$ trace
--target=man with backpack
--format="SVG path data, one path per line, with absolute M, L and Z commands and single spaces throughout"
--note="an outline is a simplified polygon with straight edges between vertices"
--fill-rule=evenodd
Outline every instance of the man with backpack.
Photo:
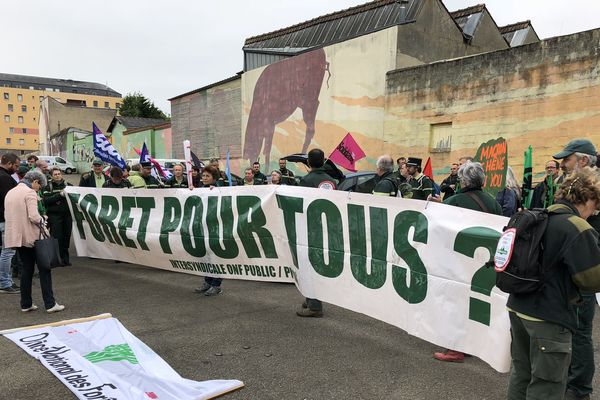
M 396 181 L 393 176 L 393 172 L 394 162 L 391 156 L 387 155 L 383 155 L 378 158 L 376 165 L 377 165 L 377 182 L 373 190 L 373 195 L 396 197 L 398 196 L 398 187 Z
M 596 300 L 593 293 L 583 294 L 583 303 L 575 307 L 577 317 L 577 328 L 573 336 L 573 350 L 567 386 L 567 399 L 589 399 L 593 389 L 592 384 L 595 368 L 592 334 Z M 592 142 L 586 139 L 576 139 L 569 142 L 562 151 L 554 155 L 555 159 L 560 160 L 560 166 L 566 177 L 586 167 L 595 168 L 597 157 L 596 149 Z M 594 228 L 596 232 L 600 232 L 600 217 L 596 214 L 587 219 L 589 224 Z
M 564 400 L 572 348 L 572 336 L 578 328 L 578 319 L 573 305 L 582 302 L 580 291 L 600 292 L 600 250 L 597 232 L 584 220 L 594 214 L 600 203 L 600 177 L 588 167 L 568 176 L 557 192 L 556 203 L 548 208 L 542 235 L 528 234 L 529 239 L 519 240 L 518 216 L 522 217 L 526 214 L 539 215 L 540 211 L 524 211 L 511 219 L 496 252 L 497 287 L 510 294 L 507 304 L 511 326 L 511 354 L 512 360 L 508 391 L 508 400 L 527 399 Z M 541 244 L 536 247 L 541 257 L 529 257 L 521 250 L 537 240 Z M 515 240 L 509 240 L 512 225 L 518 226 L 514 231 Z M 499 255 L 506 255 L 499 260 Z

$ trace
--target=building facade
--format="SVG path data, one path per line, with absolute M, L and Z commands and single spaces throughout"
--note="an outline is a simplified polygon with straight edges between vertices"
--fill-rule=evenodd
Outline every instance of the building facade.
M 0 151 L 11 151 L 20 154 L 43 151 L 40 145 L 46 141 L 44 137 L 40 137 L 39 124 L 41 103 L 45 97 L 50 96 L 62 104 L 75 107 L 85 107 L 112 110 L 117 110 L 122 102 L 121 94 L 106 86 L 97 83 L 58 79 L 35 77 L 0 73 Z

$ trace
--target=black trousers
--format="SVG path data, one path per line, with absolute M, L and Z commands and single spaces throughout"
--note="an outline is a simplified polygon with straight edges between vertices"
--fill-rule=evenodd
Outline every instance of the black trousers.
M 35 250 L 33 248 L 23 247 L 17 248 L 17 253 L 19 256 L 22 263 L 22 272 L 20 282 L 21 307 L 23 310 L 32 306 L 32 282 L 36 260 Z M 46 309 L 52 308 L 56 303 L 53 294 L 51 272 L 50 270 L 42 269 L 38 268 L 43 300 Z
M 56 238 L 58 240 L 61 260 L 65 263 L 69 263 L 69 248 L 72 230 L 72 218 L 70 214 L 48 214 L 49 229 L 52 237 Z

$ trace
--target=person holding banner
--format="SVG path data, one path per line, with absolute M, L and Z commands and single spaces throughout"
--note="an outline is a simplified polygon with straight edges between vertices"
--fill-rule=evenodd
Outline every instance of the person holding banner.
M 131 167 L 131 171 L 129 177 L 126 179 L 128 180 L 130 184 L 130 188 L 135 189 L 139 189 L 146 188 L 146 183 L 144 179 L 142 177 L 140 172 L 141 170 L 141 165 L 139 164 L 135 164 Z
M 592 383 L 595 370 L 594 349 L 592 338 L 593 325 L 596 303 L 596 299 L 593 293 L 583 293 L 583 302 L 575 307 L 577 318 L 577 328 L 573 335 L 572 344 L 573 348 L 567 386 L 567 399 L 587 399 L 593 391 Z M 587 139 L 574 139 L 567 144 L 563 150 L 552 157 L 560 161 L 560 166 L 565 175 L 565 181 L 570 174 L 576 173 L 586 167 L 596 168 L 597 154 L 594 144 Z M 596 232 L 600 232 L 600 216 L 594 214 L 588 218 L 588 223 L 594 228 Z
M 205 282 L 202 286 L 193 290 L 197 293 L 200 293 L 206 296 L 214 296 L 220 294 L 222 291 L 221 286 L 222 278 L 205 277 Z M 202 179 L 203 188 L 209 188 L 211 189 L 217 186 L 218 179 L 220 178 L 220 173 L 218 169 L 209 165 L 202 169 L 201 181 Z
M 42 173 L 30 170 L 19 184 L 8 192 L 5 199 L 5 207 L 6 229 L 4 239 L 4 246 L 8 248 L 15 248 L 22 263 L 21 286 L 21 311 L 26 312 L 35 311 L 38 307 L 33 303 L 31 295 L 33 274 L 36 261 L 36 254 L 33 243 L 40 237 L 40 229 L 45 229 L 43 217 L 38 212 L 38 193 L 47 183 L 46 177 Z M 61 312 L 65 307 L 57 303 L 53 295 L 51 273 L 50 269 L 38 268 L 43 299 L 47 313 Z
M 130 188 L 131 184 L 129 180 L 125 179 L 123 171 L 120 167 L 115 166 L 111 168 L 109 175 L 111 177 L 104 183 L 103 188 Z
M 156 178 L 152 174 L 152 169 L 153 167 L 152 162 L 140 162 L 141 167 L 140 176 L 144 181 L 147 189 L 157 189 L 162 187 L 161 182 Z
M 398 190 L 398 186 L 393 174 L 394 161 L 390 155 L 384 155 L 379 157 L 376 164 L 377 168 L 377 182 L 372 192 L 374 195 L 396 197 L 399 196 Z
M 180 164 L 175 164 L 173 167 L 173 177 L 166 182 L 165 186 L 172 188 L 188 188 L 188 182 L 186 178 L 183 173 L 183 166 Z
M 307 161 L 308 165 L 311 169 L 309 173 L 301 179 L 299 186 L 309 187 L 323 189 L 332 190 L 336 190 L 336 184 L 334 178 L 327 174 L 324 168 L 325 162 L 325 157 L 324 152 L 320 149 L 313 149 L 307 153 Z M 303 307 L 295 313 L 301 317 L 314 317 L 319 318 L 323 316 L 322 306 L 322 302 L 316 299 L 306 298 L 301 307 Z
M 282 185 L 296 185 L 296 181 L 293 172 L 290 171 L 287 167 L 287 160 L 280 158 L 279 161 L 279 171 L 282 177 L 281 182 Z
M 408 168 L 408 172 L 410 176 L 408 183 L 412 186 L 411 197 L 409 198 L 420 200 L 426 200 L 433 192 L 433 183 L 430 178 L 425 175 L 421 172 L 421 167 L 422 159 L 419 158 L 409 157 L 406 164 Z
M 79 186 L 86 187 L 98 188 L 102 188 L 103 185 L 107 178 L 103 173 L 103 164 L 102 160 L 98 159 L 94 159 L 92 165 L 92 171 L 82 174 L 80 179 Z
M 73 186 L 63 179 L 61 170 L 57 167 L 51 169 L 51 179 L 47 186 L 42 191 L 42 197 L 46 212 L 51 235 L 57 239 L 59 243 L 61 261 L 62 259 L 64 266 L 70 266 L 69 248 L 70 244 L 72 228 L 72 219 L 64 190 L 68 186 Z
M 576 351 L 572 337 L 579 327 L 578 315 L 575 311 L 575 304 L 582 302 L 582 292 L 592 293 L 600 291 L 600 250 L 597 233 L 585 220 L 594 214 L 600 205 L 600 178 L 597 173 L 589 168 L 582 168 L 567 177 L 557 191 L 555 204 L 548 208 L 549 214 L 546 232 L 543 238 L 542 268 L 544 272 L 544 289 L 522 294 L 510 294 L 507 303 L 512 335 L 511 355 L 512 359 L 508 390 L 508 400 L 527 399 L 564 400 L 571 355 Z M 589 392 L 581 397 L 569 389 L 566 399 L 589 398 Z
M 282 181 L 282 175 L 280 171 L 278 170 L 273 170 L 271 173 L 271 179 L 270 184 L 273 185 L 279 185 L 283 184 Z

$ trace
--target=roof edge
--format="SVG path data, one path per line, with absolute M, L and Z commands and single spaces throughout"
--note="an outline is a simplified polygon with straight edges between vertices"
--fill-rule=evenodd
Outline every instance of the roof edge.
M 377 0 L 371 2 L 352 7 L 324 15 L 287 27 L 263 34 L 250 37 L 245 40 L 244 46 L 276 37 L 285 34 L 294 32 L 313 26 L 348 16 L 353 15 L 379 7 L 398 2 L 397 0 Z
M 502 34 L 511 32 L 528 27 L 532 27 L 531 21 L 529 20 L 524 20 L 526 21 L 522 21 L 503 26 L 498 28 Z
M 241 79 L 241 75 L 243 74 L 243 71 L 236 73 L 236 75 L 210 84 L 188 92 L 184 93 L 168 99 L 170 101 L 176 100 L 180 98 L 188 96 L 202 91 L 207 90 L 216 86 L 237 80 L 237 79 Z

